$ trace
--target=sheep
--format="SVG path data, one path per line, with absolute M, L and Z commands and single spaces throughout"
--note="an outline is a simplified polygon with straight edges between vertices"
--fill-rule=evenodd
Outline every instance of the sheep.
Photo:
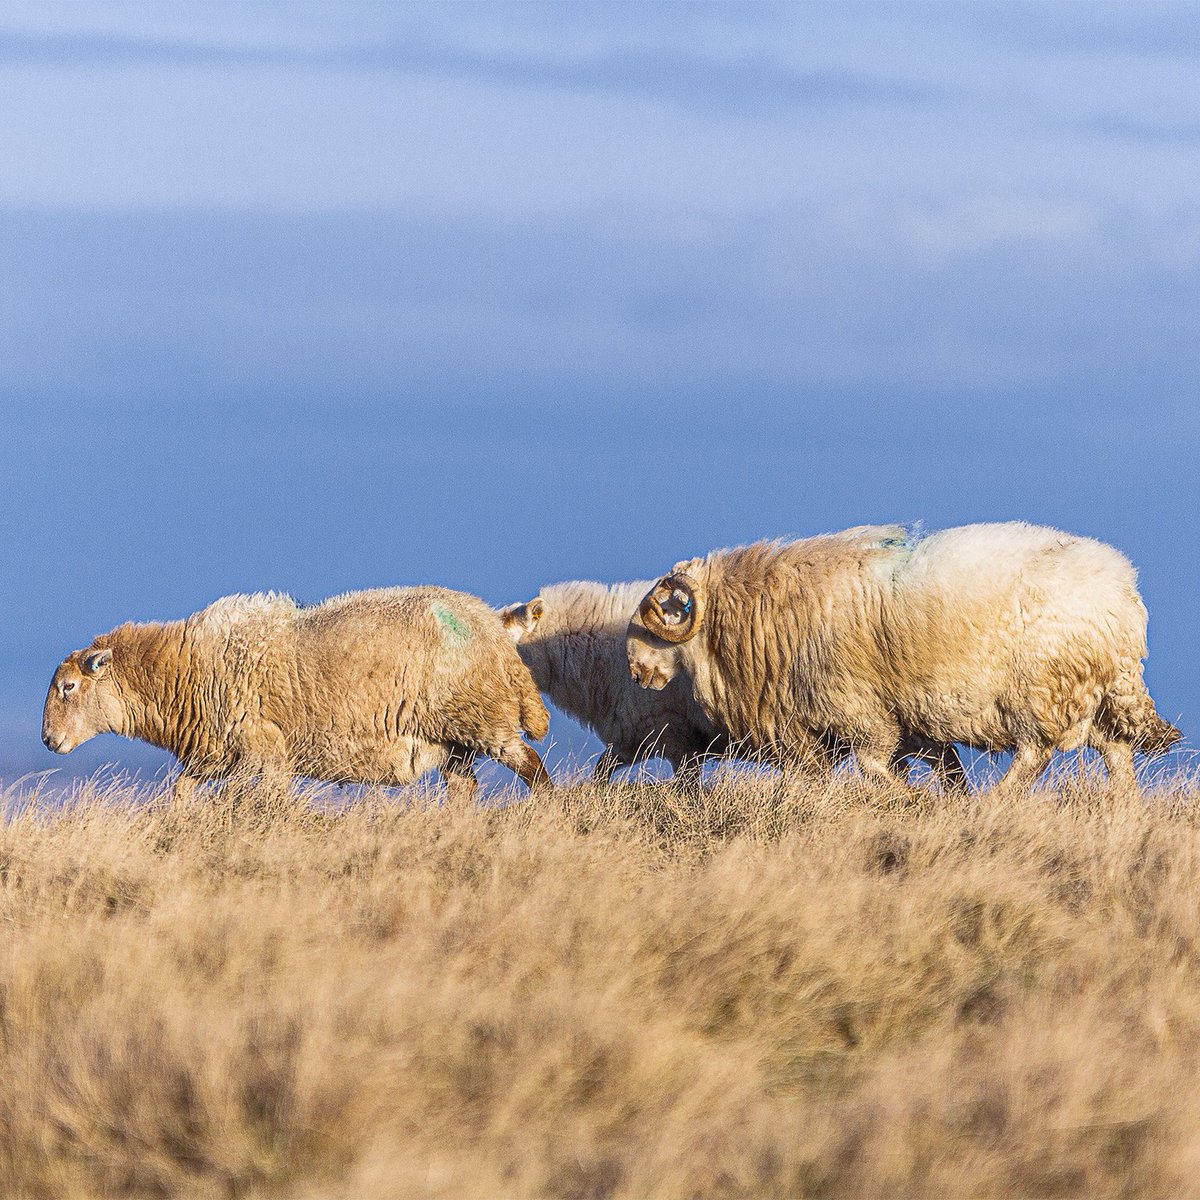
M 182 621 L 123 625 L 67 656 L 54 674 L 43 712 L 43 740 L 50 750 L 66 754 L 98 733 L 111 732 L 146 741 L 172 752 L 180 762 L 183 783 L 220 780 L 235 772 L 276 770 L 336 783 L 406 784 L 439 767 L 455 800 L 470 800 L 476 792 L 473 758 L 483 752 L 513 770 L 530 788 L 551 783 L 538 754 L 522 740 L 522 731 L 538 741 L 548 733 L 549 713 L 496 613 L 479 598 L 435 586 L 350 592 L 307 608 L 277 593 L 228 596 Z
M 682 678 L 655 694 L 634 685 L 625 662 L 625 635 L 630 620 L 653 581 L 604 584 L 587 581 L 570 581 L 543 587 L 538 596 L 522 604 L 512 604 L 500 610 L 500 616 L 539 688 L 562 710 L 596 733 L 606 746 L 592 773 L 595 782 L 608 783 L 617 769 L 658 755 L 669 761 L 680 784 L 695 786 L 705 756 L 727 754 L 730 741 L 707 720 Z
M 592 775 L 596 783 L 609 783 L 616 770 L 659 755 L 670 763 L 680 785 L 695 788 L 704 758 L 731 755 L 737 747 L 727 732 L 711 722 L 692 695 L 690 681 L 680 675 L 658 693 L 638 688 L 630 676 L 625 651 L 626 629 L 653 581 L 606 584 L 588 581 L 569 581 L 543 587 L 534 599 L 502 608 L 499 613 L 540 690 L 560 709 L 593 731 L 606 744 Z M 909 736 L 896 751 L 892 769 L 906 771 L 912 759 L 929 761 L 946 789 L 963 786 L 966 776 L 955 748 Z M 870 526 L 847 530 L 837 536 L 869 542 L 884 542 L 905 536 L 903 526 Z
M 1179 739 L 1179 731 L 1159 717 L 1142 679 L 1147 617 L 1129 561 L 1105 543 L 1019 522 L 966 526 L 906 539 L 851 539 L 827 535 L 789 543 L 762 542 L 680 562 L 648 591 L 627 628 L 628 669 L 641 686 L 660 690 L 682 672 L 690 678 L 694 696 L 713 722 L 782 765 L 827 764 L 831 746 L 852 749 L 864 774 L 893 784 L 888 765 L 906 735 L 1016 754 L 1000 786 L 1007 795 L 1036 783 L 1054 751 L 1090 746 L 1100 752 L 1112 783 L 1136 786 L 1132 752 L 1162 753 Z

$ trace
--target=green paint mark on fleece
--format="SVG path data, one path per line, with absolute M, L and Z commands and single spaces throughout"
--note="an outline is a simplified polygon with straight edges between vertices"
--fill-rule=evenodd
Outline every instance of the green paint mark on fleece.
M 470 633 L 465 625 L 451 610 L 440 604 L 434 603 L 432 607 L 433 614 L 440 624 L 449 631 L 457 640 L 464 641 L 469 639 Z

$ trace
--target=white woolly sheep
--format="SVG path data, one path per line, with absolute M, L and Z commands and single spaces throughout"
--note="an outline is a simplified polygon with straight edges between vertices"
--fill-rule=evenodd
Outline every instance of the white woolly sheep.
M 653 581 L 607 585 L 588 581 L 571 581 L 545 586 L 533 600 L 501 609 L 500 614 L 537 686 L 560 709 L 593 731 L 606 744 L 592 775 L 597 782 L 608 782 L 616 770 L 657 756 L 668 760 L 680 782 L 694 784 L 705 756 L 727 753 L 729 740 L 712 725 L 692 697 L 687 681 L 678 679 L 656 694 L 639 688 L 630 677 L 625 655 L 625 636 L 630 620 Z
M 680 562 L 647 593 L 628 628 L 627 649 L 630 672 L 644 687 L 663 688 L 682 671 L 691 681 L 694 696 L 714 724 L 784 765 L 829 762 L 829 744 L 853 750 L 864 774 L 890 780 L 888 764 L 905 735 L 1016 754 L 1003 782 L 1008 792 L 1034 783 L 1055 751 L 1090 745 L 1100 752 L 1112 780 L 1134 785 L 1133 751 L 1161 752 L 1178 740 L 1179 732 L 1158 716 L 1142 681 L 1146 618 L 1132 566 L 1116 549 L 1096 541 L 1022 523 L 965 526 L 906 541 L 849 539 L 830 535 L 789 543 L 759 543 Z

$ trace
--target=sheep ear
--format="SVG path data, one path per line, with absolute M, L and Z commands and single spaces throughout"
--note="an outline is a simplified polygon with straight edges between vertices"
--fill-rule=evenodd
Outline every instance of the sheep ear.
M 88 653 L 83 659 L 81 666 L 83 673 L 93 677 L 101 675 L 110 665 L 112 658 L 112 651 L 110 647 Z
M 510 605 L 500 610 L 500 616 L 503 624 L 513 639 L 519 641 L 522 635 L 530 632 L 543 613 L 543 604 L 541 598 L 537 597 L 527 603 Z

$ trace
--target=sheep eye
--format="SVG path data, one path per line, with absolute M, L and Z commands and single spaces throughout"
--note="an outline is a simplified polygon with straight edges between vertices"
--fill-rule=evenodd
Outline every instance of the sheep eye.
M 64 695 L 69 694 L 76 690 L 77 682 L 72 680 L 65 682 L 62 686 L 62 691 Z

